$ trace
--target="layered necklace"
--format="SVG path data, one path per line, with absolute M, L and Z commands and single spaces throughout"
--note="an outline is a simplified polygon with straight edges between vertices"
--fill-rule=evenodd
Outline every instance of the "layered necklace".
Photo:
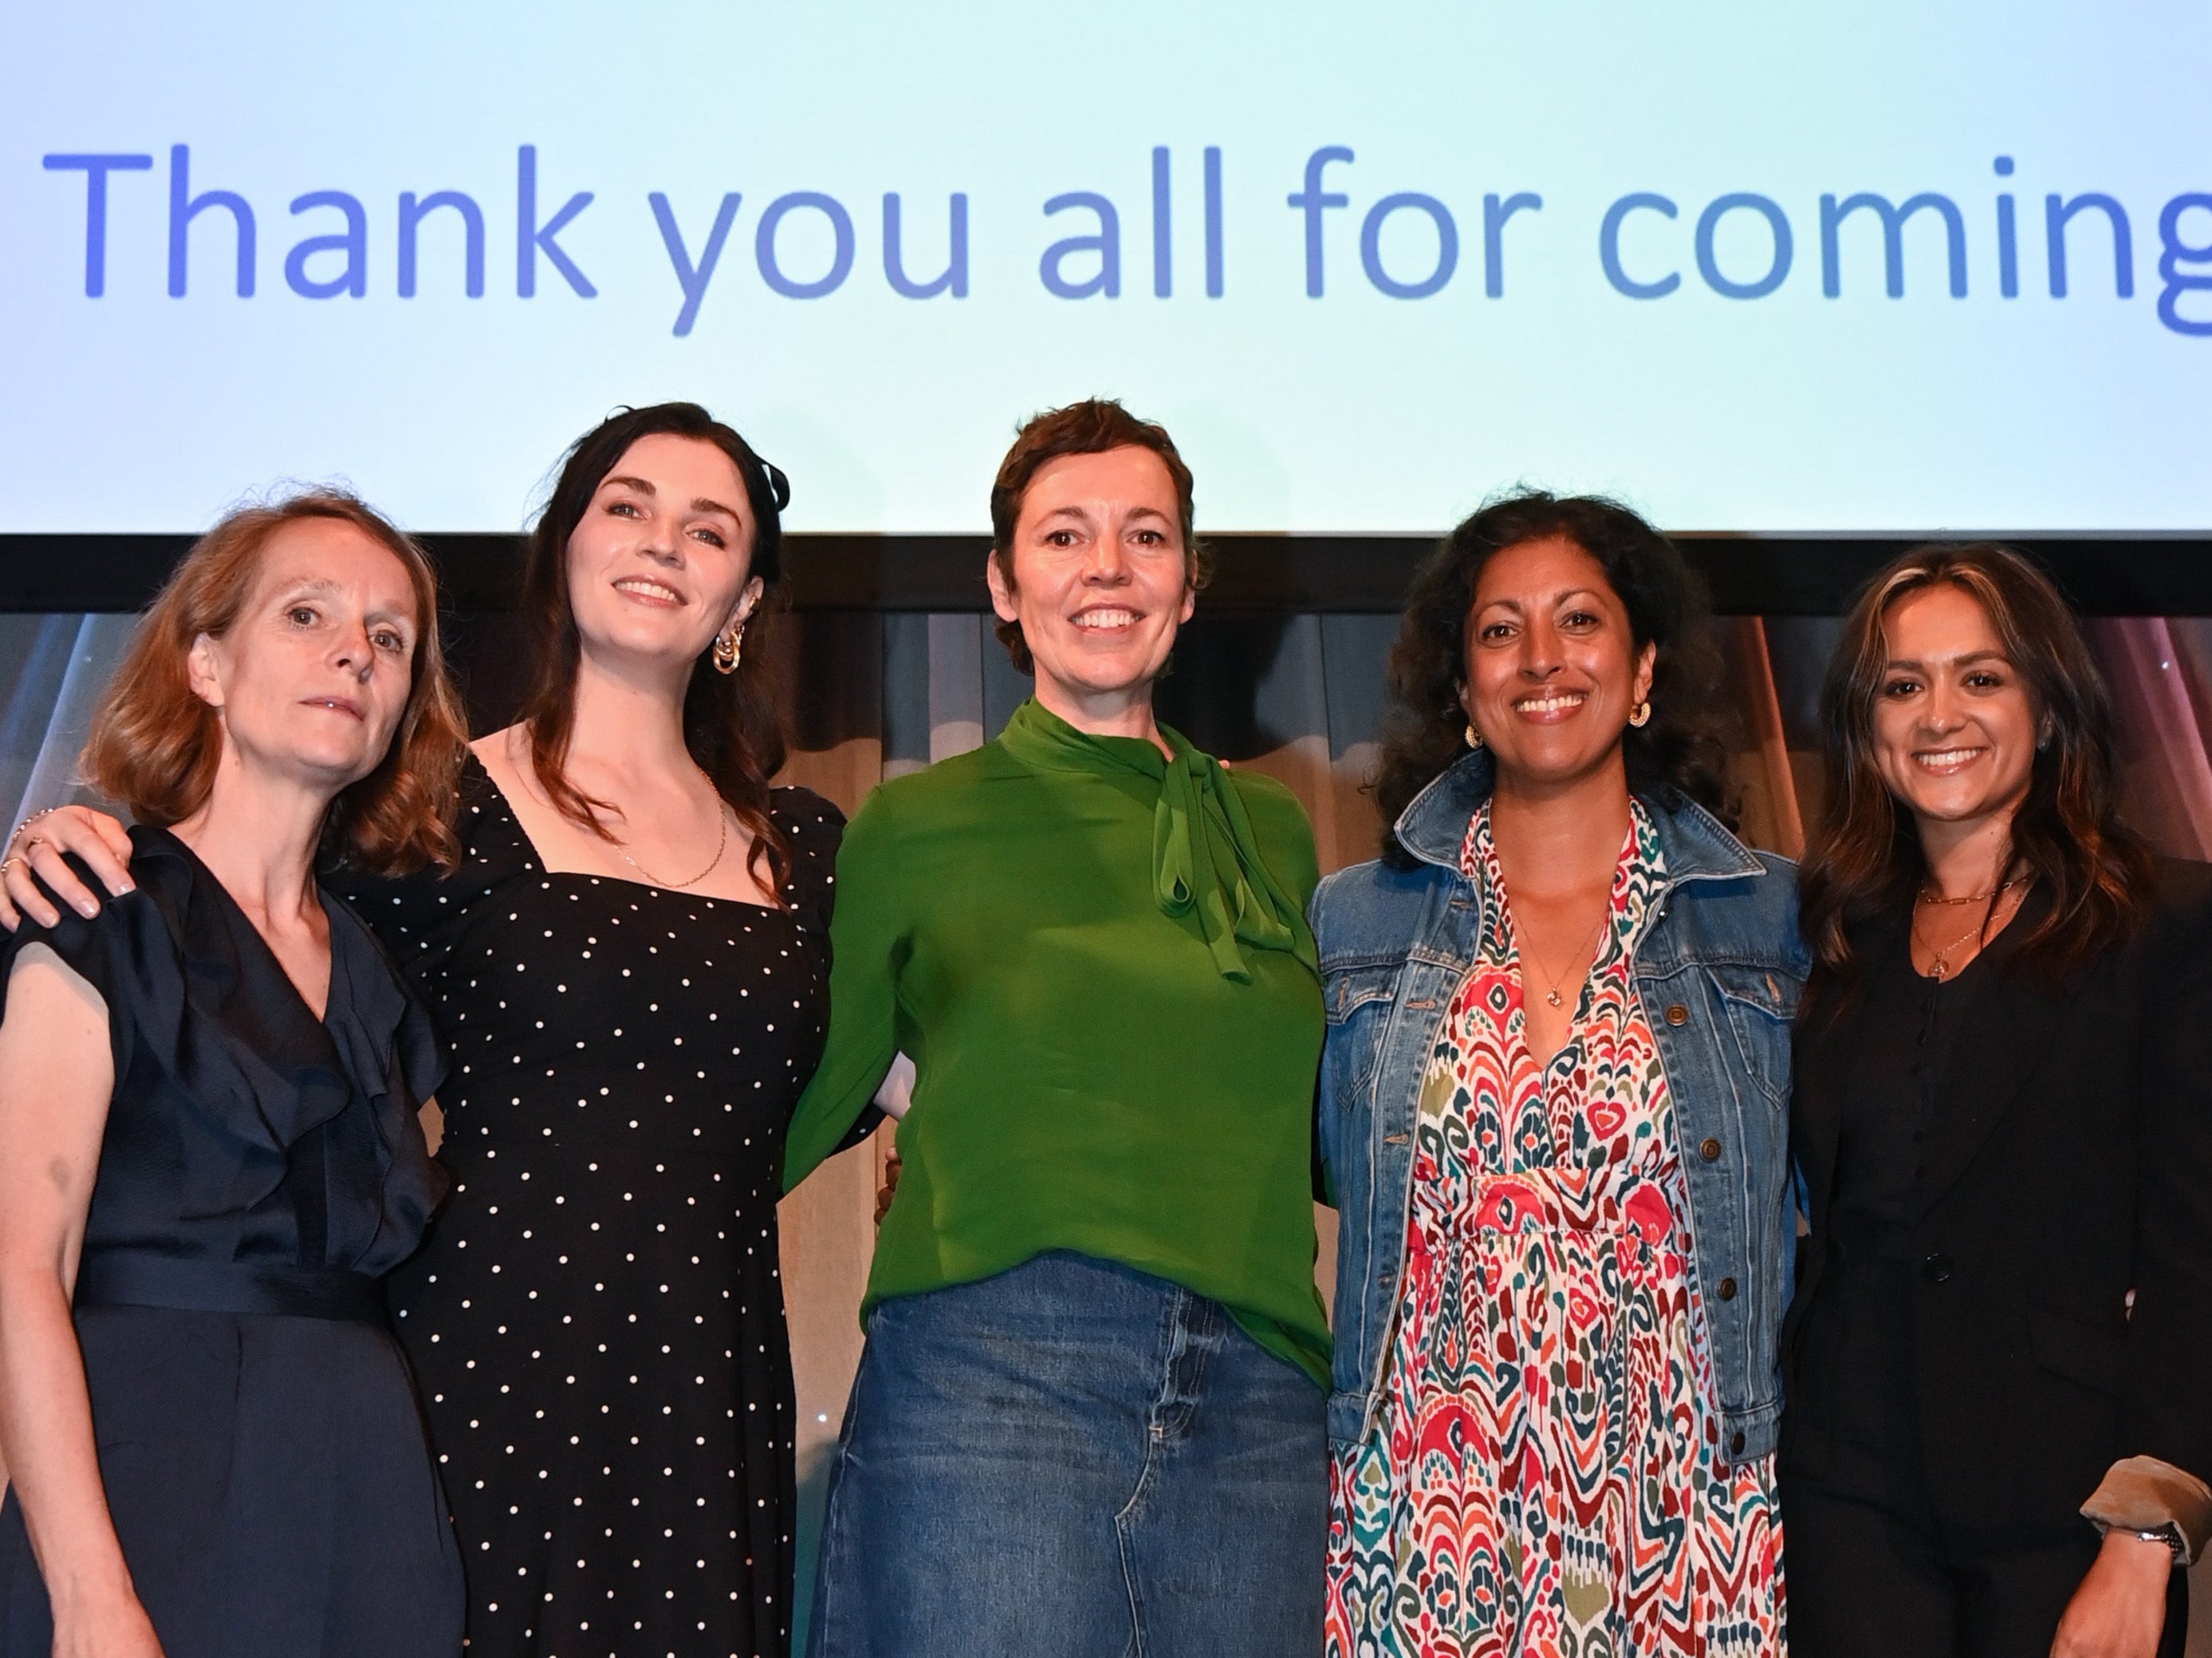
M 2026 885 L 2031 877 L 2021 875 L 2006 880 L 1983 892 L 1948 898 L 1924 885 L 1917 896 L 1916 912 L 1911 928 L 1912 939 L 1929 953 L 1929 975 L 1940 984 L 1960 969 L 1953 965 L 1952 954 L 1972 941 L 1978 948 L 2005 902 L 2004 894 Z M 1973 927 L 1938 948 L 1920 933 L 1917 905 L 1924 903 L 1932 907 L 1954 907 L 1979 903 L 1988 906 Z

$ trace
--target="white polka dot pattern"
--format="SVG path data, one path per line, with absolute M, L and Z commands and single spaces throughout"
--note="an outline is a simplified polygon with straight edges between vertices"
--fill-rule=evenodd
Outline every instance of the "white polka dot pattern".
M 784 1127 L 821 1050 L 827 1003 L 827 919 L 842 815 L 807 791 L 775 790 L 771 809 L 793 853 L 784 912 L 594 876 L 546 873 L 495 786 L 472 762 L 464 785 L 465 865 L 451 878 L 365 884 L 356 902 L 417 981 L 452 1049 L 442 1150 L 456 1187 L 423 1252 L 391 1280 L 398 1328 L 415 1368 L 470 1578 L 470 1658 L 784 1654 L 791 1620 L 793 1412 L 775 1217 Z

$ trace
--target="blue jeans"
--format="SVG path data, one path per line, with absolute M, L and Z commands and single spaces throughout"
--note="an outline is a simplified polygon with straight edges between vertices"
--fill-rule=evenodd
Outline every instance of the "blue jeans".
M 811 1658 L 1298 1658 L 1320 1652 L 1328 1491 L 1324 1392 L 1310 1378 L 1254 1343 L 1217 1303 L 1128 1267 L 1057 1252 L 978 1283 L 884 1301 L 874 1309 L 830 1487 L 808 1650 Z

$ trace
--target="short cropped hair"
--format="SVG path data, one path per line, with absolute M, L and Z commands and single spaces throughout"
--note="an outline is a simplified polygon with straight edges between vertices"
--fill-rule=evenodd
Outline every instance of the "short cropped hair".
M 466 743 L 466 726 L 445 666 L 438 635 L 435 576 L 419 545 L 356 496 L 339 489 L 318 489 L 234 512 L 215 525 L 189 551 L 138 623 L 123 661 L 99 705 L 81 763 L 87 780 L 140 822 L 167 827 L 190 817 L 205 803 L 217 773 L 223 742 L 218 714 L 191 689 L 187 660 L 199 636 L 222 637 L 236 623 L 258 575 L 263 552 L 276 532 L 290 524 L 319 519 L 349 523 L 393 554 L 407 570 L 418 614 L 409 697 L 390 747 L 375 769 L 336 797 L 325 823 L 322 853 L 380 874 L 399 874 L 431 863 L 448 871 L 459 862 L 459 843 L 452 823 Z
M 1070 455 L 1100 453 L 1123 447 L 1147 448 L 1160 458 L 1176 490 L 1188 588 L 1194 591 L 1205 586 L 1212 574 L 1211 553 L 1195 538 L 1193 477 L 1165 428 L 1130 414 L 1117 399 L 1087 399 L 1030 417 L 1021 428 L 1000 465 L 989 497 L 994 539 L 991 554 L 1009 591 L 1014 589 L 1013 540 L 1027 490 L 1037 473 L 1054 460 Z M 1033 672 L 1034 662 L 1018 622 L 998 621 L 994 630 L 1019 671 Z

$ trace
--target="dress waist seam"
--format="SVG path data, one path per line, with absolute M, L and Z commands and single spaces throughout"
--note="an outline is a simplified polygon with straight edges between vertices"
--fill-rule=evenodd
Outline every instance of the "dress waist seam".
M 379 1278 L 341 1269 L 185 1259 L 117 1249 L 88 1254 L 81 1264 L 73 1301 L 76 1309 L 137 1307 L 233 1314 L 307 1317 L 388 1327 L 383 1286 Z

